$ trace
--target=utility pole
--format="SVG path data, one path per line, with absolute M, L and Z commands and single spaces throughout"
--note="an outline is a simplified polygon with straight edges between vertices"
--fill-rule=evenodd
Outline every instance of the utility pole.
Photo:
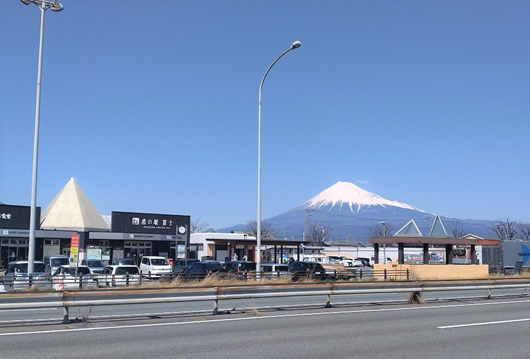
M 387 262 L 386 251 L 386 244 L 383 244 L 384 260 L 384 264 L 388 263 Z M 383 233 L 383 237 L 386 237 L 386 223 L 384 222 L 382 222 Z
M 310 220 L 311 215 L 310 214 L 311 209 L 307 208 L 305 210 L 305 226 L 303 240 L 306 241 L 307 239 L 307 230 Z

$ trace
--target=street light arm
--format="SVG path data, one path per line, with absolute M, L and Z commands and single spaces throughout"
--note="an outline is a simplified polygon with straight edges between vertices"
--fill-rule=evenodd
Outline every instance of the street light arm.
M 30 5 L 28 4 L 32 3 L 36 5 L 42 9 L 45 10 L 49 9 L 56 12 L 63 10 L 63 5 L 57 0 L 22 0 L 20 1 L 26 5 Z

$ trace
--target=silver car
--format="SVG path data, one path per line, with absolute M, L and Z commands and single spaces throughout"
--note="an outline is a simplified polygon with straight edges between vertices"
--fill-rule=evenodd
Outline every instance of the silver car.
M 4 276 L 4 284 L 7 289 L 19 290 L 28 289 L 31 281 L 31 286 L 41 289 L 49 289 L 50 283 L 46 278 L 46 267 L 43 261 L 34 261 L 34 270 L 30 277 L 28 273 L 28 261 L 14 261 L 9 263 Z
M 105 266 L 104 265 L 101 260 L 97 259 L 88 259 L 86 260 L 82 260 L 81 265 L 86 266 L 89 268 L 90 272 L 94 275 L 96 275 L 102 272 Z
M 52 277 L 53 287 L 56 290 L 75 289 L 90 288 L 94 287 L 94 278 L 90 271 L 88 267 L 84 266 L 77 266 L 79 267 L 65 265 L 58 268 L 55 272 Z
M 98 274 L 97 281 L 98 287 L 111 287 L 131 285 L 140 285 L 140 272 L 138 267 L 133 265 L 111 265 L 104 268 L 101 274 Z

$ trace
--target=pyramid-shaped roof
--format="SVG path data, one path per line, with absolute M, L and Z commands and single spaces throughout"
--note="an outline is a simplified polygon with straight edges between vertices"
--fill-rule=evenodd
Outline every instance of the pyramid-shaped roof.
M 41 214 L 41 229 L 55 230 L 92 231 L 109 231 L 110 227 L 102 217 L 79 186 L 72 177 Z
M 429 237 L 452 237 L 450 230 L 449 231 L 447 227 L 440 216 L 437 214 L 433 223 L 430 230 Z
M 415 236 L 422 237 L 422 234 L 418 227 L 413 219 L 412 218 L 409 222 L 393 235 L 396 236 L 404 236 L 411 237 Z

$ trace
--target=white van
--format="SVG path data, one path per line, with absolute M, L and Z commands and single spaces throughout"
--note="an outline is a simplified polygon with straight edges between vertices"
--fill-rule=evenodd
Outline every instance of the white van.
M 140 270 L 140 275 L 145 277 L 154 278 L 158 278 L 164 275 L 172 275 L 172 268 L 165 257 L 157 256 L 143 256 L 139 266 Z
M 62 255 L 45 255 L 44 258 L 44 263 L 46 267 L 46 273 L 52 275 L 56 272 L 58 268 L 62 266 L 69 265 L 70 263 L 70 258 L 66 256 Z
M 260 269 L 261 267 L 261 276 L 265 278 L 274 278 L 289 275 L 289 268 L 287 264 L 269 263 L 265 263 L 267 264 L 261 264 Z

